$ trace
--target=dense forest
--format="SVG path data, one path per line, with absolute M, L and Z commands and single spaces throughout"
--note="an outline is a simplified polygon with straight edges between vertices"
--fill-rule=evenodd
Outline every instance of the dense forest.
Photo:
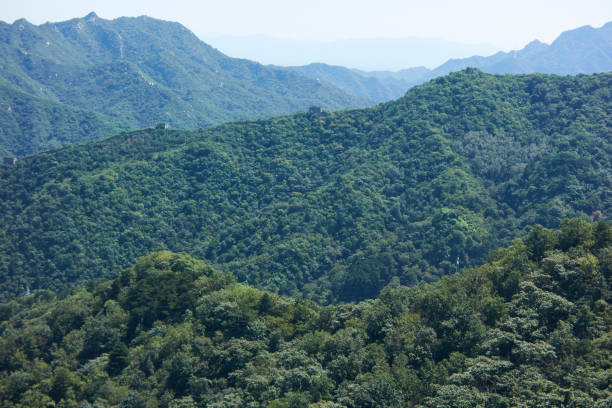
M 72 107 L 41 97 L 37 97 L 24 92 L 5 82 L 0 79 L 0 156 L 23 156 L 37 151 L 55 149 L 63 146 L 102 138 L 118 132 L 122 129 L 120 123 L 104 115 Z
M 365 72 L 321 64 L 282 68 L 229 57 L 201 41 L 183 25 L 145 17 L 105 20 L 92 13 L 82 18 L 36 26 L 23 19 L 0 25 L 0 299 L 0 408 L 375 408 L 490 408 L 530 407 L 608 408 L 612 401 L 612 73 L 572 76 L 491 74 L 530 72 L 570 73 L 608 71 L 611 24 L 565 32 L 549 46 L 536 41 L 519 51 L 451 61 L 436 69 L 417 68 L 394 72 Z M 439 77 L 467 65 L 478 66 Z
M 371 298 L 395 278 L 403 285 L 431 282 L 460 268 L 483 262 L 487 252 L 524 234 L 534 223 L 556 229 L 565 217 L 604 219 L 612 213 L 612 74 L 566 77 L 540 75 L 496 76 L 469 69 L 413 88 L 402 99 L 372 108 L 342 112 L 310 112 L 264 120 L 233 123 L 195 132 L 167 130 L 162 127 L 121 134 L 98 142 L 39 154 L 0 169 L 0 297 L 5 300 L 25 293 L 26 288 L 59 290 L 99 278 L 109 278 L 150 252 L 160 250 L 182 251 L 231 273 L 240 281 L 284 295 L 305 297 L 323 303 Z
M 305 110 L 311 105 L 320 105 L 330 110 L 371 105 L 371 100 L 348 93 L 330 84 L 315 80 L 288 69 L 266 66 L 251 61 L 229 57 L 199 40 L 195 35 L 182 25 L 146 17 L 105 20 L 92 13 L 84 17 L 62 22 L 34 25 L 22 19 L 9 24 L 0 21 L 0 85 L 6 82 L 10 87 L 0 86 L 0 108 L 2 123 L 0 131 L 0 152 L 23 155 L 76 142 L 92 141 L 111 134 L 108 129 L 138 129 L 164 121 L 176 128 L 193 129 L 234 120 L 265 117 Z M 38 106 L 34 108 L 19 102 L 27 97 Z
M 612 225 L 605 222 L 589 223 L 580 219 L 565 219 L 557 232 L 536 225 L 526 237 L 515 240 L 509 248 L 493 250 L 484 266 L 462 270 L 435 283 L 406 287 L 393 280 L 375 300 L 324 307 L 309 301 L 283 297 L 236 282 L 235 278 L 187 255 L 162 251 L 144 257 L 114 280 L 98 282 L 59 296 L 43 289 L 0 306 L 0 407 L 119 407 L 123 408 L 254 407 L 320 408 L 417 407 L 545 407 L 605 408 L 612 402 Z

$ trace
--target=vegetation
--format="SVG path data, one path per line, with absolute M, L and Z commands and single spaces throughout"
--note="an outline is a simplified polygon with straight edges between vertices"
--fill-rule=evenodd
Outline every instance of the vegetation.
M 110 118 L 103 115 L 75 108 L 43 98 L 30 95 L 0 81 L 0 156 L 23 156 L 41 150 L 48 150 L 58 148 L 66 145 L 99 139 L 118 132 L 122 127 Z
M 565 219 L 557 232 L 537 226 L 525 238 L 516 240 L 510 248 L 493 251 L 485 265 L 443 278 L 440 282 L 408 288 L 391 282 L 377 299 L 355 304 L 322 307 L 308 301 L 285 298 L 236 282 L 234 278 L 186 255 L 164 251 L 151 254 L 113 280 L 96 283 L 59 297 L 43 289 L 0 306 L 0 407 L 432 407 L 606 407 L 612 400 L 612 225 Z
M 47 23 L 37 27 L 21 19 L 10 25 L 0 21 L 0 78 L 12 87 L 0 87 L 0 111 L 13 107 L 11 112 L 1 112 L 9 121 L 3 121 L 0 136 L 0 150 L 14 154 L 25 155 L 60 145 L 97 139 L 110 129 L 132 129 L 145 127 L 163 121 L 176 128 L 191 129 L 238 119 L 257 118 L 305 110 L 311 105 L 320 105 L 330 110 L 369 105 L 369 99 L 354 96 L 326 83 L 321 83 L 287 69 L 268 67 L 254 62 L 228 57 L 202 42 L 182 25 L 145 17 L 104 20 L 92 13 L 86 17 L 58 23 Z M 9 100 L 25 98 L 32 100 L 44 108 L 30 109 L 22 103 L 17 106 L 4 104 Z M 87 117 L 75 120 L 74 110 Z M 52 121 L 52 130 L 46 130 L 48 120 Z M 94 119 L 100 123 L 90 124 Z
M 253 119 L 295 112 L 316 104 L 330 110 L 365 106 L 399 97 L 416 84 L 469 67 L 476 67 L 490 73 L 526 73 L 535 72 L 565 74 L 604 72 L 612 70 L 609 40 L 612 22 L 598 29 L 584 27 L 564 33 L 550 46 L 535 41 L 520 51 L 450 61 L 431 71 L 421 67 L 394 72 L 365 72 L 320 64 L 288 68 L 266 66 L 245 60 L 230 58 L 202 42 L 183 26 L 146 17 L 104 20 L 92 13 L 82 18 L 36 26 L 22 19 L 10 24 L 0 23 L 0 154 L 23 156 L 77 142 L 96 140 L 120 130 L 135 129 L 165 122 L 178 129 L 196 129 L 234 120 Z
M 412 89 L 403 99 L 373 108 L 343 112 L 305 113 L 252 122 L 239 122 L 193 133 L 156 128 L 123 134 L 95 143 L 39 154 L 0 169 L 0 284 L 4 300 L 25 293 L 26 288 L 59 290 L 98 278 L 108 278 L 150 252 L 164 249 L 191 254 L 235 275 L 237 279 L 282 294 L 310 298 L 322 303 L 372 298 L 396 276 L 403 285 L 435 280 L 459 267 L 479 264 L 490 250 L 526 233 L 527 226 L 537 224 L 556 229 L 564 217 L 605 219 L 612 211 L 611 74 L 572 77 L 538 76 L 493 76 L 469 69 Z
M 207 46 L 180 25 L 143 18 L 105 21 L 92 14 L 82 19 L 34 27 L 24 20 L 0 25 L 0 122 L 0 154 L 22 154 L 118 132 L 114 137 L 33 155 L 0 169 L 0 408 L 26 407 L 135 408 L 220 407 L 354 408 L 381 407 L 606 407 L 612 405 L 612 194 L 612 74 L 570 77 L 538 75 L 494 76 L 470 68 L 412 89 L 401 99 L 367 109 L 331 113 L 318 107 L 346 107 L 356 102 L 338 89 L 289 71 L 228 58 Z M 345 87 L 360 86 L 364 95 L 381 97 L 392 89 L 330 66 L 304 67 L 312 75 L 326 75 Z M 293 111 L 313 105 L 308 111 L 271 119 L 231 123 L 198 131 L 172 130 L 165 123 L 183 127 L 206 126 L 219 121 Z M 150 126 L 130 133 L 120 129 Z

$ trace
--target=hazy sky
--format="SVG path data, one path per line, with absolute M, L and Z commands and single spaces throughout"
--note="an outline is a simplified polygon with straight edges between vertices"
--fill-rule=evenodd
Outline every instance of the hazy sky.
M 70 19 L 94 11 L 102 18 L 145 15 L 167 20 L 178 21 L 200 36 L 215 34 L 232 35 L 264 34 L 284 38 L 318 40 L 331 40 L 352 38 L 401 37 L 411 36 L 437 38 L 464 43 L 489 43 L 505 50 L 522 48 L 525 44 L 536 38 L 549 43 L 563 31 L 585 25 L 600 26 L 612 19 L 612 0 L 419 0 L 306 0 L 302 1 L 284 0 L 167 0 L 106 0 L 102 1 L 70 0 L 2 0 L 0 20 L 11 23 L 22 16 L 34 24 Z

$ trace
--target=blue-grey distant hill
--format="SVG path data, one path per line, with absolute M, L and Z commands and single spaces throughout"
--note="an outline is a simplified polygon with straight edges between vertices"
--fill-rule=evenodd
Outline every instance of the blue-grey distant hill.
M 423 80 L 431 71 L 424 67 L 411 68 L 395 72 L 387 71 L 364 71 L 346 68 L 339 66 L 333 66 L 321 63 L 313 63 L 305 66 L 289 67 L 293 70 L 311 78 L 329 83 L 348 93 L 361 97 L 369 99 L 375 102 L 383 102 L 399 98 L 411 87 L 423 82 Z
M 599 29 L 587 26 L 564 32 L 550 45 L 535 40 L 521 50 L 508 52 L 499 52 L 488 57 L 478 56 L 460 59 L 452 59 L 432 70 L 422 67 L 412 68 L 399 71 L 369 71 L 354 70 L 322 64 L 312 64 L 300 67 L 291 67 L 296 71 L 308 76 L 326 81 L 348 92 L 380 102 L 401 96 L 411 87 L 443 75 L 470 67 L 475 67 L 485 72 L 500 74 L 543 73 L 563 75 L 588 74 L 612 71 L 612 21 Z
M 9 24 L 0 21 L 0 154 L 26 155 L 37 151 L 98 138 L 120 129 L 140 128 L 164 121 L 177 128 L 197 128 L 228 121 L 277 115 L 306 109 L 312 105 L 319 105 L 327 109 L 340 109 L 371 104 L 370 99 L 349 94 L 327 83 L 315 80 L 285 68 L 263 66 L 256 62 L 228 57 L 200 40 L 182 25 L 145 17 L 105 20 L 92 13 L 85 17 L 57 23 L 48 23 L 36 26 L 22 19 Z
M 484 43 L 478 44 L 466 44 L 434 38 L 412 37 L 388 38 L 355 38 L 335 40 L 301 40 L 280 38 L 264 35 L 234 36 L 204 35 L 200 38 L 230 56 L 245 58 L 267 64 L 286 66 L 303 66 L 317 61 L 328 65 L 348 67 L 367 71 L 378 70 L 390 70 L 395 71 L 414 66 L 421 65 L 429 67 L 436 67 L 452 57 L 459 58 L 475 55 L 491 55 L 500 49 L 496 46 Z
M 475 67 L 490 73 L 543 73 L 564 75 L 587 74 L 612 71 L 612 21 L 599 28 L 587 26 L 564 32 L 550 46 L 535 39 L 521 50 L 508 52 L 501 52 L 488 57 L 475 56 L 470 58 L 450 60 L 430 72 L 425 78 L 428 79 L 461 70 L 467 67 Z

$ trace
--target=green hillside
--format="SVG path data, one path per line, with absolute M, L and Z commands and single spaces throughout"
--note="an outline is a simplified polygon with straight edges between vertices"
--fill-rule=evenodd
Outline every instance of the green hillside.
M 117 132 L 121 128 L 117 122 L 108 117 L 97 113 L 76 108 L 40 97 L 33 96 L 21 91 L 6 83 L 0 81 L 0 156 L 7 156 L 11 155 L 22 156 L 41 150 L 48 150 L 58 148 L 66 145 L 99 139 Z
M 246 60 L 230 58 L 204 43 L 182 25 L 146 17 L 103 20 L 92 13 L 85 17 L 62 22 L 33 25 L 25 20 L 19 20 L 11 24 L 0 22 L 0 78 L 31 97 L 66 105 L 63 109 L 76 108 L 106 116 L 108 125 L 125 129 L 141 128 L 165 121 L 173 127 L 185 129 L 203 127 L 232 120 L 263 117 L 295 112 L 316 104 L 332 110 L 372 104 L 370 100 L 349 94 L 331 85 L 319 82 L 287 69 L 268 67 Z M 92 141 L 95 137 L 68 116 L 59 114 L 55 119 L 72 134 L 83 134 L 81 141 Z M 54 144 L 58 139 L 43 134 L 35 136 L 43 140 L 40 146 L 30 145 L 25 154 L 30 154 Z M 13 111 L 19 122 L 45 120 L 21 115 L 21 111 Z M 7 138 L 18 139 L 21 135 L 8 127 Z M 3 149 L 18 154 L 10 146 L 0 145 Z
M 570 77 L 536 75 L 495 76 L 469 69 L 412 89 L 401 99 L 369 109 L 341 112 L 305 113 L 252 122 L 238 122 L 196 132 L 150 129 L 118 135 L 105 140 L 32 156 L 15 166 L 3 166 L 0 172 L 0 279 L 3 299 L 23 294 L 26 287 L 58 290 L 98 278 L 108 278 L 149 252 L 164 249 L 189 253 L 235 275 L 241 281 L 284 294 L 307 297 L 324 303 L 373 297 L 396 276 L 405 285 L 434 280 L 461 267 L 482 263 L 488 251 L 525 233 L 530 224 L 558 227 L 563 217 L 606 218 L 612 213 L 611 74 Z
M 505 408 L 510 407 L 608 407 L 612 401 L 612 226 L 604 222 L 593 224 L 577 219 L 565 220 L 558 232 L 536 227 L 523 239 L 516 240 L 510 248 L 493 251 L 486 265 L 449 276 L 436 283 L 407 288 L 391 283 L 377 299 L 356 304 L 322 307 L 308 301 L 285 298 L 235 282 L 232 277 L 184 254 L 157 252 L 143 258 L 113 281 L 105 281 L 59 297 L 42 290 L 0 306 L 0 407 L 198 407 L 345 408 L 404 407 L 432 408 L 469 407 Z

